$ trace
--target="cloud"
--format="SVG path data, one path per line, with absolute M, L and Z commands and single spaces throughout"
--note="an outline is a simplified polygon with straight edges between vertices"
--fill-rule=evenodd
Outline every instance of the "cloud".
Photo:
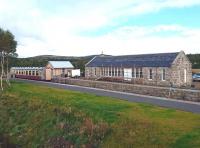
M 186 53 L 198 53 L 199 51 L 200 44 L 199 40 L 200 36 L 200 29 L 193 29 L 185 27 L 178 25 L 159 25 L 157 26 L 132 26 L 122 27 L 113 31 L 108 34 L 102 36 L 92 37 L 88 37 L 74 36 L 70 35 L 65 37 L 63 40 L 57 39 L 48 39 L 45 43 L 38 40 L 33 40 L 30 38 L 22 40 L 28 45 L 24 45 L 24 48 L 20 47 L 19 52 L 23 52 L 26 51 L 25 55 L 32 54 L 33 55 L 44 54 L 69 55 L 75 55 L 77 56 L 102 53 L 103 50 L 105 54 L 120 55 L 147 53 L 168 52 L 176 52 L 182 50 L 186 51 Z M 168 31 L 175 32 L 180 32 L 175 34 L 165 36 L 155 35 L 155 33 L 159 33 L 168 32 Z M 31 53 L 29 51 L 30 49 L 38 49 L 33 51 Z M 51 50 L 55 48 L 57 50 Z
M 196 49 L 200 47 L 199 43 L 197 41 L 200 35 L 199 30 L 176 24 L 158 24 L 155 26 L 125 26 L 117 28 L 117 26 L 121 23 L 120 21 L 116 22 L 115 19 L 122 17 L 132 16 L 132 17 L 148 13 L 152 13 L 160 11 L 161 9 L 174 8 L 180 8 L 189 7 L 200 4 L 200 0 L 133 0 L 110 0 L 94 1 L 90 0 L 84 1 L 65 1 L 63 0 L 50 2 L 49 0 L 40 1 L 38 0 L 0 0 L 0 26 L 10 30 L 14 33 L 19 44 L 17 51 L 21 57 L 32 56 L 42 54 L 71 55 L 82 55 L 95 54 L 99 53 L 103 50 L 108 54 L 133 54 L 138 53 L 164 51 L 164 52 L 184 49 L 188 52 L 190 52 L 188 49 L 193 49 L 191 52 L 196 52 Z M 91 37 L 80 34 L 80 32 L 98 30 L 103 27 L 109 27 L 107 26 L 116 28 L 115 30 L 110 31 L 106 34 Z M 162 35 L 170 32 L 174 36 L 170 35 L 164 36 Z

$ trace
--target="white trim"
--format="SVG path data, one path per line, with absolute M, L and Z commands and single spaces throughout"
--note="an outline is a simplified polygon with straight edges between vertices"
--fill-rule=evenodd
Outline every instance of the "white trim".
M 166 69 L 164 68 L 162 69 L 161 78 L 162 81 L 166 81 Z M 163 79 L 163 75 L 165 77 L 165 79 Z M 164 72 L 165 71 L 165 73 Z M 165 74 L 165 75 L 164 75 Z
M 188 70 L 184 69 L 184 83 L 187 83 L 187 71 Z

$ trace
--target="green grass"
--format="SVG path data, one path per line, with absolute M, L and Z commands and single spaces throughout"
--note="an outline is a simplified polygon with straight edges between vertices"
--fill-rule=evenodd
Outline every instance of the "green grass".
M 139 103 L 132 103 L 107 97 L 102 97 L 90 94 L 76 92 L 42 86 L 19 82 L 12 82 L 12 86 L 6 90 L 0 99 L 0 136 L 8 137 L 11 143 L 18 144 L 23 147 L 50 147 L 57 137 L 66 141 L 77 147 L 82 147 L 90 145 L 97 147 L 181 147 L 200 147 L 200 115 L 176 110 L 158 107 L 151 105 Z

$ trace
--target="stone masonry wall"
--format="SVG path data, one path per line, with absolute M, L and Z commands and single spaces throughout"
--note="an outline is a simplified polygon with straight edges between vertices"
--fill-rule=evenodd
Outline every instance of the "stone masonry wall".
M 198 90 L 182 89 L 176 88 L 162 87 L 152 86 L 138 85 L 118 83 L 109 82 L 99 81 L 86 80 L 74 79 L 67 78 L 63 79 L 55 79 L 52 81 L 59 83 L 69 84 L 74 85 L 89 87 L 98 88 L 109 90 L 125 92 L 146 95 L 161 97 L 170 98 L 174 99 L 191 101 L 200 102 L 200 91 Z
M 136 78 L 136 76 L 135 77 L 131 79 L 131 83 L 136 84 L 154 85 L 155 86 L 170 86 L 171 76 L 171 69 L 166 67 L 142 67 L 143 77 L 141 78 Z M 88 79 L 94 79 L 94 80 L 101 77 L 106 77 L 106 76 L 101 76 L 101 68 L 97 67 L 85 67 L 85 77 Z M 162 74 L 162 70 L 165 69 L 165 80 L 162 80 L 161 76 Z M 149 78 L 149 70 L 152 69 L 152 74 L 153 78 L 151 81 Z M 114 78 L 117 78 L 124 79 L 123 75 L 122 77 L 111 76 Z M 136 67 L 134 72 L 135 74 L 136 75 Z M 96 70 L 96 74 L 95 72 Z
M 188 58 L 187 57 L 184 53 L 185 52 L 180 52 L 178 56 L 174 62 L 171 67 L 171 82 L 172 82 L 174 86 L 180 87 L 181 86 L 186 86 L 190 87 L 192 83 L 192 65 Z M 183 81 L 185 81 L 184 74 L 184 70 L 186 70 L 186 83 Z

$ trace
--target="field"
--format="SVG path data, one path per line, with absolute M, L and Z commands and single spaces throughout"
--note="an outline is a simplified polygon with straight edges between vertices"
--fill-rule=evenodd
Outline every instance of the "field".
M 23 147 L 54 147 L 58 146 L 87 147 L 149 147 L 147 148 L 156 147 L 175 147 L 177 148 L 200 147 L 200 115 L 187 112 L 153 106 L 151 105 L 139 103 L 132 103 L 107 97 L 103 97 L 90 94 L 76 92 L 36 85 L 20 82 L 12 82 L 12 86 L 6 90 L 0 98 L 0 143 L 2 141 Z

